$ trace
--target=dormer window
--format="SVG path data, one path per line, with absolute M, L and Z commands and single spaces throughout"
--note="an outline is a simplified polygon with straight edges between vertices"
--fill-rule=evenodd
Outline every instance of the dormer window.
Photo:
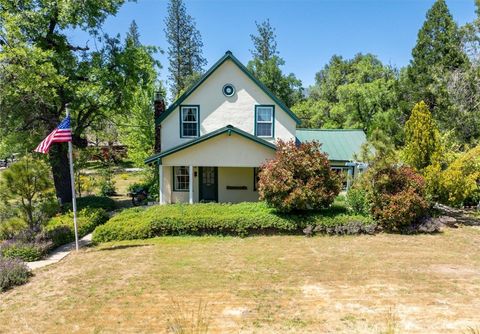
M 199 106 L 180 106 L 180 133 L 182 138 L 193 138 L 198 137 L 199 133 Z
M 255 135 L 259 137 L 273 138 L 274 134 L 274 105 L 256 105 L 255 108 Z

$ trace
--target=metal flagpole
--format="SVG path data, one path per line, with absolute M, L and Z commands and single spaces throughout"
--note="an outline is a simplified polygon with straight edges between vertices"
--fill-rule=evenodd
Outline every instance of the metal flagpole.
M 73 159 L 73 152 L 72 141 L 68 141 L 68 147 L 70 174 L 71 180 L 72 198 L 72 202 L 74 221 L 75 242 L 76 250 L 77 252 L 79 249 L 78 231 L 77 222 L 77 210 L 76 201 L 75 182 L 74 178 Z M 68 106 L 66 108 L 66 112 L 68 118 L 70 116 L 70 112 Z

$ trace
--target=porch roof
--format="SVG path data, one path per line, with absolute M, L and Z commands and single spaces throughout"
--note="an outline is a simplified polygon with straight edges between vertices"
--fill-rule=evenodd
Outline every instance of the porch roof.
M 144 160 L 146 164 L 150 164 L 159 161 L 163 158 L 167 156 L 187 148 L 203 142 L 218 136 L 225 133 L 229 135 L 233 133 L 237 134 L 243 137 L 266 147 L 275 150 L 276 146 L 268 141 L 264 140 L 231 125 L 226 126 L 216 130 L 180 145 L 174 147 L 162 152 L 156 154 Z
M 366 136 L 364 131 L 360 129 L 297 129 L 296 133 L 297 141 L 301 142 L 314 141 L 319 141 L 322 145 L 321 150 L 328 154 L 328 159 L 331 161 L 353 161 L 355 155 L 360 153 L 362 145 L 367 141 Z

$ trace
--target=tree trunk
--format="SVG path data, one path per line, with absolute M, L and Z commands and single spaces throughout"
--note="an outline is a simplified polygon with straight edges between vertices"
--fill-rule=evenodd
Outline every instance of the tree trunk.
M 60 144 L 53 144 L 50 150 L 50 163 L 52 170 L 54 180 L 54 184 L 57 198 L 59 198 L 62 204 L 72 202 L 72 195 L 70 174 L 68 156 L 68 147 L 66 143 Z

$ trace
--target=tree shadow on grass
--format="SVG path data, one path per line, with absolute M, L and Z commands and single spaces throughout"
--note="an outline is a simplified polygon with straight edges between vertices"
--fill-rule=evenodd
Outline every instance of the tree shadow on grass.
M 111 251 L 124 249 L 142 247 L 153 246 L 153 244 L 137 244 L 133 245 L 115 245 L 107 247 L 97 249 L 96 251 Z

